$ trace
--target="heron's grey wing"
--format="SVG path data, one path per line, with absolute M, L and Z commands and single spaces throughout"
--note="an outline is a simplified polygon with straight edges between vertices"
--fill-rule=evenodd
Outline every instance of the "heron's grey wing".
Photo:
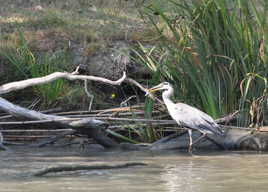
M 178 103 L 177 105 L 176 103 L 176 111 L 179 111 L 180 114 L 178 114 L 179 118 L 178 119 L 181 123 L 190 128 L 196 129 L 202 131 L 206 133 L 221 135 L 223 135 L 223 131 L 221 130 L 219 126 L 214 120 L 212 117 L 198 109 L 186 104 L 182 103 Z

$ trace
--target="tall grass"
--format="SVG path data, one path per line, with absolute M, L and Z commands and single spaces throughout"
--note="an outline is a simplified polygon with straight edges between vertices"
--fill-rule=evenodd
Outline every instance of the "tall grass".
M 14 69 L 12 76 L 13 81 L 31 78 L 44 76 L 62 69 L 58 66 L 66 64 L 68 57 L 64 52 L 61 53 L 52 57 L 48 54 L 41 56 L 37 59 L 34 53 L 30 49 L 26 40 L 22 32 L 19 32 L 19 41 L 17 45 L 13 45 L 14 47 L 4 50 L 3 48 L 0 52 L 0 55 L 9 62 L 9 63 Z M 36 96 L 41 97 L 42 101 L 44 105 L 48 106 L 54 103 L 61 98 L 61 97 L 66 90 L 67 85 L 64 81 L 60 79 L 53 82 L 49 84 L 36 86 L 32 89 L 36 95 Z
M 146 9 L 149 20 L 159 34 L 158 45 L 150 54 L 150 58 L 144 51 L 143 57 L 143 61 L 153 73 L 161 73 L 159 81 L 165 79 L 172 82 L 176 87 L 176 97 L 179 99 L 194 105 L 200 108 L 215 117 L 232 112 L 239 109 L 243 112 L 243 117 L 239 124 L 245 126 L 252 123 L 251 105 L 260 98 L 267 97 L 267 83 L 264 83 L 268 73 L 267 52 L 268 28 L 267 17 L 268 19 L 268 1 L 262 0 L 257 2 L 253 1 L 245 1 L 241 0 L 235 1 L 222 0 L 180 1 L 166 0 L 165 4 L 157 3 L 149 5 Z M 240 87 L 247 82 L 247 89 Z M 152 69 L 152 61 L 154 61 L 154 69 Z M 264 106 L 258 105 L 263 109 Z M 254 82 L 248 79 L 254 79 Z

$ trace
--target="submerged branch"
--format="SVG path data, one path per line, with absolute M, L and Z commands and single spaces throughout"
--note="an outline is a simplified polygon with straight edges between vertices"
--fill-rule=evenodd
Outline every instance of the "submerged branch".
M 66 171 L 70 171 L 87 170 L 96 170 L 111 169 L 115 169 L 126 168 L 136 166 L 146 166 L 147 164 L 139 162 L 132 162 L 128 163 L 113 165 L 106 165 L 108 164 L 100 165 L 79 165 L 67 166 L 63 166 L 57 167 L 47 168 L 38 172 L 33 175 L 35 176 L 43 176 L 49 173 L 54 173 Z

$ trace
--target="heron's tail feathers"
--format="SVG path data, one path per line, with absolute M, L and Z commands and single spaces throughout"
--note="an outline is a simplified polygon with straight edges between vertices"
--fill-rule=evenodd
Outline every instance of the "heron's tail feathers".
M 212 126 L 208 126 L 200 125 L 200 129 L 201 129 L 206 133 L 210 134 L 214 134 L 222 137 L 225 135 L 223 130 L 222 130 L 218 124 L 216 124 Z

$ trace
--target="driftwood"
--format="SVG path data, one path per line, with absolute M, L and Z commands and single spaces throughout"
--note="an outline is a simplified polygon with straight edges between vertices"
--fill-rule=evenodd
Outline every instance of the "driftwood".
M 42 77 L 29 79 L 15 82 L 5 84 L 1 86 L 0 87 L 0 95 L 3 94 L 11 92 L 11 91 L 20 90 L 30 86 L 38 85 L 52 82 L 58 79 L 65 78 L 63 79 L 74 80 L 85 80 L 96 81 L 112 85 L 119 85 L 125 80 L 126 76 L 125 72 L 122 77 L 119 80 L 115 81 L 99 77 L 93 76 L 79 75 L 75 72 L 71 73 L 65 72 L 56 72 L 49 75 Z
M 88 135 L 88 136 L 92 137 L 100 144 L 106 147 L 114 147 L 118 145 L 109 138 L 101 131 L 101 127 L 105 127 L 107 124 L 99 120 L 95 120 L 94 118 L 72 119 L 64 117 L 53 115 L 44 114 L 36 111 L 27 109 L 13 104 L 5 99 L 0 97 L 0 110 L 5 112 L 13 116 L 20 117 L 24 117 L 29 119 L 40 120 L 46 120 L 54 122 L 59 125 L 63 126 L 65 128 L 70 128 Z M 3 94 L 8 93 L 12 91 L 23 89 L 30 86 L 38 85 L 48 83 L 54 81 L 58 79 L 63 78 L 70 80 L 87 80 L 96 81 L 108 84 L 115 85 L 120 85 L 124 81 L 126 77 L 125 72 L 119 80 L 115 81 L 99 77 L 82 75 L 78 75 L 78 67 L 75 72 L 70 73 L 64 72 L 56 72 L 46 76 L 42 77 L 29 79 L 10 83 L 5 84 L 0 87 L 0 95 Z M 0 143 L 0 147 L 4 149 L 3 142 L 3 138 L 1 133 Z
M 40 112 L 44 113 L 48 113 L 60 111 L 63 109 L 61 108 L 53 108 L 55 109 L 51 109 L 40 111 Z M 14 116 L 10 115 L 5 114 L 5 115 L 0 116 L 0 121 L 2 119 L 6 119 L 11 118 Z
M 247 128 L 243 128 L 228 126 L 221 126 L 225 132 L 224 138 L 219 138 L 225 146 L 227 150 L 240 150 L 244 149 L 249 150 L 257 150 L 261 151 L 268 150 L 268 133 L 252 132 L 253 129 Z M 163 138 L 157 141 L 151 145 L 150 150 L 162 150 L 177 149 L 181 149 L 185 150 L 188 149 L 189 139 L 188 135 L 185 131 L 181 133 L 176 133 Z M 208 139 L 204 139 L 193 147 L 199 149 L 219 150 L 221 148 L 212 140 Z M 199 138 L 200 133 L 194 130 L 193 135 L 193 139 Z
M 80 165 L 64 166 L 47 168 L 38 172 L 33 175 L 35 176 L 43 176 L 49 173 L 53 173 L 71 171 L 88 170 L 105 170 L 127 168 L 137 166 L 146 166 L 147 164 L 139 162 L 131 162 L 129 163 L 120 164 L 110 165 L 105 164 L 103 165 L 99 165 L 101 164 L 95 165 Z
M 68 135 L 74 134 L 76 131 L 74 130 L 69 130 L 71 131 L 66 131 L 60 134 L 54 136 L 44 141 L 42 141 L 37 144 L 33 144 L 30 146 L 37 147 L 44 147 L 46 145 L 51 144 L 62 138 L 63 138 Z
M 29 119 L 49 120 L 50 121 L 54 122 L 56 124 L 65 128 L 69 128 L 82 132 L 87 135 L 94 138 L 98 143 L 106 147 L 115 147 L 116 143 L 111 140 L 111 139 L 107 137 L 102 133 L 101 128 L 102 127 L 106 126 L 107 124 L 102 121 L 94 119 L 95 118 L 87 118 L 75 120 L 68 118 L 54 115 L 46 114 L 31 110 L 15 105 L 4 99 L 0 97 L 0 110 L 4 111 L 15 116 L 25 117 Z
M 126 107 L 122 108 L 115 108 L 108 110 L 97 110 L 98 114 L 82 114 L 84 113 L 88 113 L 89 111 L 85 112 L 85 111 L 78 112 L 80 111 L 74 112 L 76 111 L 70 112 L 64 112 L 58 113 L 63 117 L 67 117 L 63 119 L 59 119 L 56 121 L 67 121 L 80 120 L 83 118 L 93 118 L 101 120 L 114 121 L 125 121 L 140 122 L 149 123 L 153 125 L 157 124 L 158 125 L 177 125 L 177 123 L 173 120 L 157 119 L 127 118 L 122 118 L 122 116 L 141 115 L 145 114 L 145 112 L 144 111 L 130 112 L 126 112 L 120 113 L 120 117 L 113 117 L 113 114 L 107 113 L 105 112 L 117 112 L 125 110 L 125 111 L 129 110 L 133 110 L 129 107 Z M 52 120 L 47 120 L 17 121 L 10 121 L 0 122 L 0 125 L 24 125 L 46 123 L 54 122 L 54 120 L 50 119 Z M 234 113 L 233 113 L 221 118 L 215 120 L 215 122 L 219 123 L 220 124 L 224 124 L 236 119 L 236 115 L 238 111 Z M 157 111 L 153 111 L 153 113 L 160 113 Z

